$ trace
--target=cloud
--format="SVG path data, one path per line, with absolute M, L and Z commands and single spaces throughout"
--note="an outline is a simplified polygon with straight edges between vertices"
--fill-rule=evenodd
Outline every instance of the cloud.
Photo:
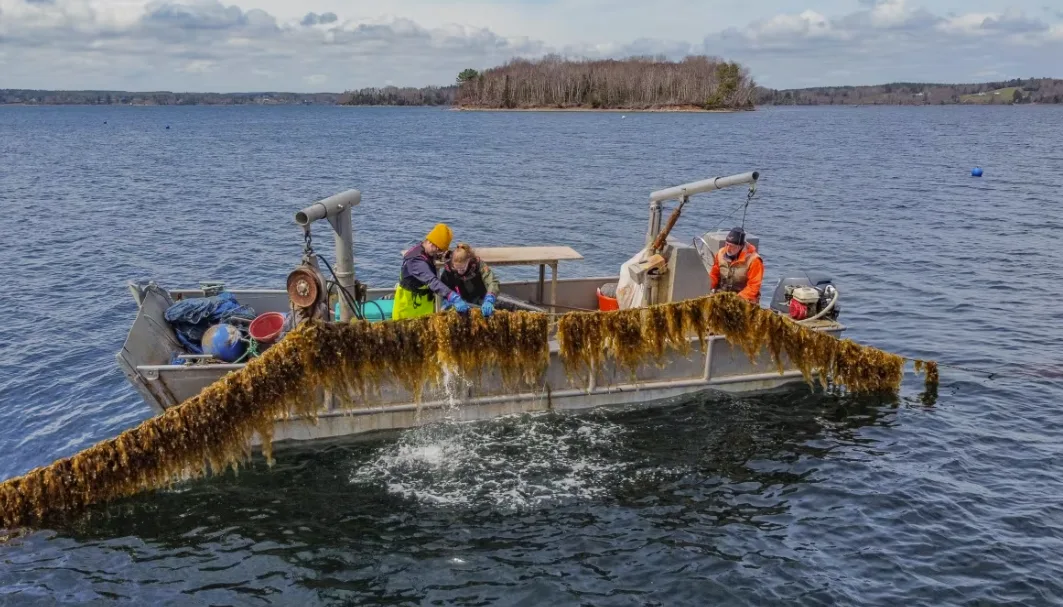
M 219 65 L 215 61 L 207 60 L 194 60 L 187 63 L 182 67 L 181 66 L 180 71 L 189 73 L 198 74 L 206 73 L 215 71 Z
M 318 14 L 312 12 L 308 12 L 299 23 L 304 26 L 324 25 L 334 23 L 338 21 L 338 17 L 335 13 L 329 12 L 318 15 Z
M 247 17 L 241 9 L 235 6 L 224 6 L 217 2 L 188 5 L 169 2 L 158 2 L 149 5 L 147 13 L 140 22 L 147 27 L 158 26 L 166 28 L 172 28 L 192 30 L 222 30 L 239 28 L 247 25 L 248 21 Z
M 996 32 L 1016 34 L 1038 33 L 1050 31 L 1049 25 L 1039 19 L 1028 18 L 1021 14 L 1005 14 L 1003 15 L 989 15 L 984 18 L 980 25 L 980 29 L 987 32 Z
M 260 9 L 246 10 L 214 0 L 150 2 L 134 15 L 103 13 L 87 0 L 61 0 L 58 5 L 30 5 L 21 0 L 0 0 L 0 50 L 11 53 L 2 85 L 30 88 L 117 88 L 220 91 L 273 89 L 342 91 L 348 88 L 378 85 L 388 78 L 403 86 L 450 82 L 462 67 L 495 65 L 513 56 L 543 54 L 543 44 L 520 37 L 508 39 L 486 29 L 458 25 L 428 29 L 409 19 L 391 17 L 371 20 L 341 20 L 335 13 L 311 13 L 296 21 L 282 22 Z M 85 70 L 84 61 L 102 61 L 98 70 Z
M 947 13 L 903 0 L 860 0 L 855 11 L 838 14 L 826 0 L 805 0 L 815 6 L 763 15 L 714 31 L 704 29 L 718 0 L 663 0 L 673 27 L 660 23 L 657 14 L 640 3 L 593 0 L 553 0 L 533 5 L 451 2 L 443 12 L 425 0 L 398 0 L 388 7 L 397 14 L 368 18 L 329 11 L 284 13 L 292 4 L 268 5 L 272 0 L 245 0 L 258 8 L 241 7 L 216 0 L 0 0 L 0 53 L 4 58 L 4 85 L 31 88 L 117 88 L 143 90 L 233 91 L 238 90 L 342 90 L 391 82 L 400 86 L 450 83 L 461 68 L 486 68 L 516 56 L 535 57 L 551 52 L 590 58 L 661 54 L 673 58 L 702 53 L 734 59 L 746 65 L 759 82 L 776 87 L 874 83 L 895 80 L 971 81 L 987 71 L 1011 76 L 1062 75 L 1056 58 L 1063 55 L 1063 26 L 1040 4 L 1030 5 L 1039 18 L 1018 10 Z M 658 31 L 665 35 L 621 38 L 617 31 Z M 346 6 L 335 0 L 312 0 L 315 10 Z M 701 32 L 686 40 L 677 31 Z
M 861 8 L 853 13 L 830 17 L 812 11 L 774 16 L 770 19 L 755 21 L 743 28 L 732 28 L 706 37 L 700 50 L 742 60 L 760 82 L 777 87 L 816 86 L 834 84 L 867 84 L 912 80 L 943 82 L 972 81 L 991 63 L 996 72 L 1026 77 L 1031 75 L 1062 76 L 1059 63 L 1048 58 L 1063 55 L 1063 48 L 1053 33 L 1058 28 L 1015 11 L 940 16 L 902 0 L 861 1 Z M 848 71 L 853 74 L 845 83 L 826 79 L 824 73 Z
M 799 14 L 793 15 L 788 14 L 778 15 L 754 23 L 744 31 L 744 36 L 753 44 L 773 44 L 782 43 L 787 45 L 797 42 L 815 39 L 837 39 L 844 36 L 844 30 L 837 29 L 824 15 L 811 10 L 806 10 Z

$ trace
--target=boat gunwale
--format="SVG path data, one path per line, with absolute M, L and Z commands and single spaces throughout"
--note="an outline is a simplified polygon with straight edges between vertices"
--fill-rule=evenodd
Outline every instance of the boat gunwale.
M 133 367 L 139 372 L 180 371 L 197 371 L 206 369 L 231 371 L 243 369 L 248 363 L 188 363 L 190 364 L 172 365 L 168 364 L 156 365 L 137 365 Z M 812 330 L 834 333 L 841 333 L 848 329 L 845 325 L 836 321 L 822 321 L 826 324 L 811 327 Z M 550 355 L 560 353 L 559 344 L 555 339 L 550 341 Z M 718 334 L 705 335 L 705 341 L 726 340 L 725 336 Z M 693 335 L 688 338 L 688 342 L 693 343 L 701 341 L 698 336 Z

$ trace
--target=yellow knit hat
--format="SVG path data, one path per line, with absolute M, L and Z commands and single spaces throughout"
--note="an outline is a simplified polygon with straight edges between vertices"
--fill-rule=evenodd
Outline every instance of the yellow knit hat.
M 448 250 L 452 239 L 452 231 L 449 226 L 443 223 L 439 223 L 430 231 L 425 239 L 444 251 Z

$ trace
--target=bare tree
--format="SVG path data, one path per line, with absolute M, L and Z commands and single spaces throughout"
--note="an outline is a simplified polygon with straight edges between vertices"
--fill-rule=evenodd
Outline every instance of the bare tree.
M 754 83 L 747 70 L 737 64 L 703 56 L 692 56 L 675 63 L 662 56 L 644 56 L 618 60 L 577 61 L 564 59 L 557 55 L 548 55 L 536 61 L 518 58 L 462 81 L 457 92 L 456 103 L 464 107 L 495 108 L 597 108 L 642 109 L 684 108 L 727 109 L 752 108 L 756 96 Z
M 832 104 L 853 105 L 925 105 L 970 104 L 1057 103 L 1063 102 L 1063 80 L 1042 78 L 1038 79 L 1016 79 L 1005 81 L 970 84 L 908 83 L 891 83 L 880 85 L 851 87 L 825 87 L 791 90 L 757 89 L 755 95 L 758 104 L 814 105 Z

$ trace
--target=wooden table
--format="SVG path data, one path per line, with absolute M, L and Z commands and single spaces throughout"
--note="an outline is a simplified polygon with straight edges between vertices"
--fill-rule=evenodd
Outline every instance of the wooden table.
M 537 303 L 542 304 L 543 300 L 546 266 L 550 266 L 552 272 L 551 305 L 551 312 L 555 312 L 557 289 L 557 276 L 558 262 L 562 260 L 582 260 L 583 256 L 569 246 L 517 246 L 515 247 L 479 247 L 475 249 L 477 256 L 486 264 L 496 266 L 539 265 L 539 280 L 537 288 Z

